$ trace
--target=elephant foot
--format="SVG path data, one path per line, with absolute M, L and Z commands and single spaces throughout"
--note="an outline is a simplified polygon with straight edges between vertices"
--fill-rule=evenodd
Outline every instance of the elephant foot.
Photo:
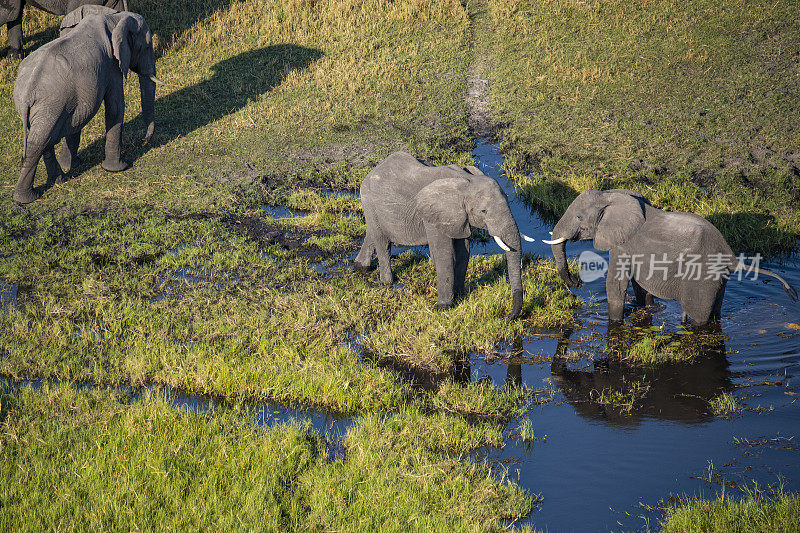
M 64 173 L 69 173 L 72 169 L 77 168 L 82 165 L 83 162 L 81 158 L 77 157 L 78 156 L 73 157 L 67 161 L 67 158 L 57 157 L 58 162 L 62 169 Z
M 8 56 L 12 59 L 14 59 L 19 60 L 24 59 L 25 55 L 26 55 L 24 51 L 20 49 L 10 48 L 8 52 Z
M 101 167 L 105 170 L 109 172 L 120 172 L 128 169 L 130 165 L 120 158 L 119 160 L 115 161 L 104 160 L 101 164 Z
M 60 174 L 53 179 L 52 180 L 48 179 L 48 185 L 61 185 L 65 183 L 65 178 L 63 174 Z
M 444 302 L 437 302 L 436 306 L 435 306 L 437 310 L 441 311 L 444 310 L 451 308 L 453 306 L 453 302 L 446 303 Z
M 40 193 L 31 188 L 31 189 L 21 191 L 16 189 L 13 194 L 13 199 L 17 204 L 21 205 L 25 205 L 33 202 L 41 197 Z
M 366 266 L 362 265 L 359 263 L 354 263 L 353 267 L 353 271 L 362 275 L 367 275 L 370 271 L 370 266 Z

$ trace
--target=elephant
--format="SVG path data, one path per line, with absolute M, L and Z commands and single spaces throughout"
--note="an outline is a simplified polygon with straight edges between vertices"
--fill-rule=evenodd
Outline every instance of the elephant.
M 652 304 L 654 297 L 678 301 L 682 308 L 682 321 L 701 326 L 719 319 L 726 284 L 731 272 L 748 271 L 777 278 L 793 301 L 797 300 L 797 291 L 780 276 L 754 265 L 746 265 L 735 255 L 717 228 L 700 216 L 692 213 L 663 211 L 653 206 L 639 193 L 624 188 L 602 191 L 588 190 L 581 193 L 570 205 L 554 227 L 551 239 L 543 241 L 550 245 L 561 277 L 570 288 L 581 285 L 568 271 L 565 253 L 565 241 L 592 240 L 596 249 L 610 252 L 606 287 L 609 320 L 622 321 L 625 294 L 630 280 L 634 289 L 637 304 Z
M 47 12 L 58 15 L 64 15 L 86 4 L 101 5 L 122 11 L 128 11 L 128 0 L 0 0 L 0 24 L 7 24 L 7 36 L 11 57 L 20 59 L 24 56 L 22 41 L 22 20 L 23 10 L 26 3 Z
M 124 106 L 123 77 L 127 77 L 129 70 L 138 74 L 141 94 L 142 115 L 147 126 L 143 144 L 147 144 L 154 131 L 154 109 L 156 84 L 163 84 L 156 76 L 152 37 L 149 27 L 141 15 L 128 12 L 88 16 L 61 37 L 39 48 L 22 61 L 14 88 L 14 101 L 23 125 L 23 154 L 21 174 L 13 195 L 15 201 L 22 205 L 35 201 L 41 195 L 32 187 L 38 162 L 43 155 L 49 181 L 61 181 L 63 174 L 78 165 L 76 154 L 80 143 L 81 131 L 104 103 L 106 131 L 105 158 L 100 166 L 109 172 L 124 171 L 129 166 L 121 157 L 121 148 Z M 60 156 L 55 158 L 54 146 L 65 137 Z
M 407 246 L 428 244 L 436 271 L 437 283 L 437 309 L 443 309 L 453 305 L 454 297 L 463 293 L 470 250 L 469 239 L 472 227 L 485 228 L 506 253 L 508 278 L 512 293 L 512 308 L 508 319 L 515 319 L 520 313 L 523 299 L 521 277 L 521 236 L 505 195 L 496 181 L 473 166 L 462 168 L 455 165 L 433 167 L 423 163 L 408 153 L 400 151 L 390 155 L 374 168 L 361 183 L 360 192 L 367 228 L 364 242 L 355 260 L 355 268 L 365 273 L 371 265 L 373 253 L 377 253 L 381 282 L 391 285 L 395 279 L 390 267 L 390 243 Z

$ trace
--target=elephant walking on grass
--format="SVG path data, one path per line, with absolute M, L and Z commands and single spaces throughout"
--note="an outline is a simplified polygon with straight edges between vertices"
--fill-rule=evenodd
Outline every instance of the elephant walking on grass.
M 105 159 L 100 166 L 109 172 L 124 171 L 129 165 L 120 157 L 125 104 L 122 80 L 130 70 L 138 74 L 141 94 L 142 114 L 147 127 L 143 142 L 147 144 L 154 131 L 155 84 L 161 84 L 156 75 L 151 31 L 142 16 L 128 11 L 102 15 L 90 14 L 59 38 L 34 51 L 21 63 L 14 89 L 14 101 L 23 125 L 23 156 L 21 173 L 13 197 L 18 204 L 28 204 L 41 196 L 32 187 L 39 158 L 44 157 L 49 182 L 59 181 L 65 172 L 77 165 L 76 157 L 82 129 L 104 104 L 106 132 Z M 59 159 L 55 157 L 54 146 L 65 137 Z
M 781 277 L 755 265 L 747 266 L 735 255 L 720 232 L 707 220 L 692 213 L 666 212 L 654 207 L 638 192 L 622 189 L 604 191 L 588 190 L 580 194 L 571 204 L 555 226 L 550 243 L 561 278 L 572 288 L 581 284 L 570 275 L 566 262 L 565 241 L 592 240 L 596 249 L 610 252 L 606 285 L 609 320 L 623 319 L 624 299 L 628 284 L 632 282 L 638 304 L 651 304 L 654 297 L 681 302 L 683 321 L 691 320 L 696 326 L 719 320 L 727 280 L 732 272 L 745 271 L 772 276 L 780 280 L 792 300 L 796 300 L 798 292 Z
M 390 243 L 406 246 L 428 244 L 436 271 L 437 281 L 437 307 L 441 309 L 451 306 L 455 296 L 463 293 L 470 250 L 468 241 L 472 227 L 485 228 L 506 252 L 508 276 L 513 298 L 510 319 L 516 318 L 520 313 L 523 299 L 521 277 L 521 242 L 519 230 L 510 210 L 507 199 L 497 182 L 472 166 L 465 169 L 454 165 L 435 167 L 424 164 L 406 152 L 395 152 L 382 161 L 362 182 L 360 191 L 367 227 L 364 243 L 355 261 L 355 267 L 362 271 L 369 270 L 374 252 L 378 258 L 381 282 L 392 284 L 394 279 L 390 266 Z
M 10 56 L 14 58 L 23 58 L 22 29 L 22 19 L 24 7 L 27 4 L 56 15 L 64 15 L 84 5 L 103 5 L 117 10 L 128 11 L 128 0 L 0 0 L 0 24 L 6 24 Z

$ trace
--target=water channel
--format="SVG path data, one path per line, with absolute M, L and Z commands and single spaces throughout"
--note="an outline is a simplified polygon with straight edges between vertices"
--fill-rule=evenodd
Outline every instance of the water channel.
M 509 477 L 542 499 L 540 504 L 522 523 L 544 531 L 657 530 L 665 504 L 675 497 L 716 498 L 724 488 L 727 495 L 737 495 L 740 486 L 781 487 L 792 492 L 800 489 L 800 410 L 800 307 L 792 303 L 774 278 L 728 282 L 721 324 L 723 336 L 704 348 L 704 355 L 691 364 L 670 364 L 643 369 L 618 364 L 603 355 L 617 334 L 607 331 L 604 277 L 574 291 L 587 303 L 577 313 L 578 325 L 570 332 L 533 331 L 506 348 L 509 356 L 486 359 L 481 354 L 472 356 L 466 369 L 471 380 L 489 379 L 498 387 L 511 383 L 542 391 L 549 400 L 532 407 L 529 417 L 536 439 L 523 442 L 515 432 L 521 421 L 510 422 L 504 447 L 478 450 L 473 458 L 507 470 Z M 541 241 L 551 229 L 518 194 L 502 173 L 502 157 L 492 143 L 480 142 L 473 154 L 481 170 L 496 179 L 506 192 L 520 230 L 538 241 L 524 244 L 524 251 L 551 258 L 550 247 Z M 258 423 L 270 425 L 293 419 L 308 423 L 330 443 L 332 456 L 338 455 L 336 443 L 352 424 L 351 418 L 338 418 L 316 411 L 268 403 L 251 406 L 249 412 Z M 660 301 L 654 312 L 635 311 L 625 322 L 661 332 L 681 332 L 679 304 Z M 157 390 L 175 407 L 205 412 L 214 406 L 214 401 L 173 391 Z M 798 256 L 761 264 L 800 288 L 800 260 Z M 625 408 L 596 401 L 603 391 L 623 391 L 638 383 L 643 384 L 639 397 Z M 714 416 L 708 401 L 723 393 L 732 393 L 740 407 L 732 416 Z M 15 303 L 17 286 L 0 285 L 0 309 Z M 503 252 L 492 240 L 472 244 L 472 254 Z M 115 390 L 136 402 L 147 389 L 115 386 Z M 591 249 L 591 242 L 567 244 L 570 257 Z M 46 385 L 38 381 L 14 382 L 2 380 L 0 388 Z M 290 211 L 273 208 L 267 213 L 277 218 L 299 216 Z
M 526 489 L 543 497 L 540 506 L 523 522 L 545 531 L 657 530 L 663 514 L 662 505 L 674 497 L 718 497 L 725 484 L 726 495 L 740 495 L 735 486 L 783 487 L 786 491 L 800 491 L 800 435 L 800 358 L 800 306 L 791 302 L 778 282 L 761 278 L 728 281 L 720 325 L 725 338 L 709 346 L 695 364 L 670 364 L 640 371 L 602 358 L 602 351 L 615 337 L 606 330 L 605 277 L 585 284 L 574 292 L 588 303 L 578 312 L 579 326 L 568 334 L 532 333 L 511 349 L 515 356 L 487 361 L 473 356 L 470 367 L 472 379 L 491 379 L 498 387 L 510 380 L 537 389 L 552 388 L 553 400 L 533 408 L 529 416 L 537 438 L 531 443 L 513 437 L 514 422 L 509 426 L 507 443 L 502 449 L 484 450 L 477 455 L 509 469 L 509 475 Z M 506 191 L 520 231 L 540 240 L 524 244 L 524 249 L 551 258 L 549 246 L 541 242 L 552 228 L 528 207 L 502 173 L 502 158 L 493 145 L 481 141 L 473 154 L 484 172 L 497 180 Z M 644 326 L 667 332 L 681 331 L 679 303 L 658 301 L 657 311 L 641 316 Z M 646 384 L 648 390 L 629 410 L 597 403 L 598 394 L 606 390 L 620 390 L 637 381 Z M 761 262 L 762 266 L 779 274 L 796 287 L 800 287 L 800 261 L 796 256 L 779 262 Z M 730 416 L 713 416 L 707 401 L 723 392 L 731 392 L 742 409 Z M 567 243 L 568 256 L 575 257 L 583 250 L 592 250 L 590 242 Z M 473 253 L 502 253 L 493 241 L 473 247 Z

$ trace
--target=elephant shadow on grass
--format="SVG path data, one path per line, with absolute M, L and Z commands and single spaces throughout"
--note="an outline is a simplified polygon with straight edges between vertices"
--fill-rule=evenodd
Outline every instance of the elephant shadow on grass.
M 280 44 L 245 52 L 217 63 L 212 69 L 214 73 L 212 77 L 193 86 L 180 89 L 156 99 L 155 106 L 156 130 L 149 144 L 143 146 L 138 142 L 145 130 L 140 113 L 124 124 L 123 159 L 132 164 L 149 149 L 165 145 L 175 139 L 189 134 L 243 108 L 251 101 L 280 85 L 290 72 L 305 69 L 322 56 L 322 51 L 293 44 Z M 81 165 L 70 173 L 73 177 L 100 163 L 104 158 L 105 137 L 103 136 L 80 150 Z M 93 120 L 102 120 L 101 112 Z M 48 183 L 45 188 L 53 185 Z

